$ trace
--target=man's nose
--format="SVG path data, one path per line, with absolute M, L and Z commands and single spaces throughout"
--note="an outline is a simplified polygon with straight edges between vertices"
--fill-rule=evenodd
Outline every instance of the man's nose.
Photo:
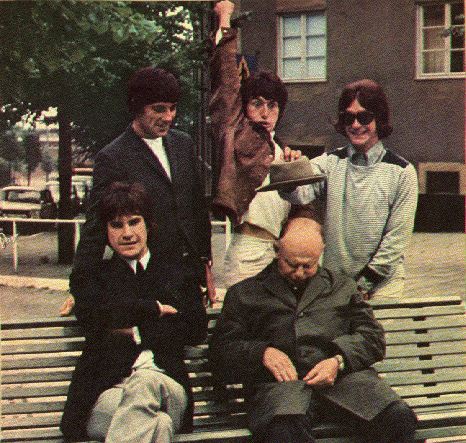
M 260 109 L 260 113 L 262 118 L 267 118 L 269 114 L 269 109 L 267 105 L 265 104 L 263 104 Z
M 125 224 L 122 228 L 122 236 L 126 238 L 131 238 L 133 234 L 133 230 L 132 229 L 129 225 Z

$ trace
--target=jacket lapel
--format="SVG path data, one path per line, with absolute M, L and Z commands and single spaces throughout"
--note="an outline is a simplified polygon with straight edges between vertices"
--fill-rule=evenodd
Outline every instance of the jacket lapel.
M 156 156 L 145 142 L 138 136 L 130 126 L 128 130 L 131 135 L 131 143 L 134 149 L 135 154 L 139 156 L 140 155 L 149 166 L 149 167 L 153 169 L 163 178 L 170 183 L 171 182 L 164 169 L 162 165 Z M 170 155 L 169 157 L 167 153 L 171 168 L 172 170 Z M 173 175 L 173 169 L 172 172 Z
M 281 300 L 287 305 L 291 307 L 296 308 L 297 300 L 291 289 L 283 277 L 279 274 L 276 261 L 275 259 L 267 268 L 262 281 L 262 285 L 269 291 L 274 294 L 277 298 Z
M 328 281 L 322 277 L 319 267 L 319 270 L 315 276 L 311 278 L 308 284 L 305 289 L 303 294 L 298 304 L 297 313 L 298 314 L 302 311 L 308 306 L 319 296 L 326 290 L 328 285 Z

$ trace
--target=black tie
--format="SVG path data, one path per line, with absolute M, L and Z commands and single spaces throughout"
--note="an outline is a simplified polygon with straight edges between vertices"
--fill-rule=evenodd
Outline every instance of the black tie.
M 145 271 L 143 265 L 138 261 L 137 260 L 136 271 L 136 275 L 140 277 L 144 272 Z

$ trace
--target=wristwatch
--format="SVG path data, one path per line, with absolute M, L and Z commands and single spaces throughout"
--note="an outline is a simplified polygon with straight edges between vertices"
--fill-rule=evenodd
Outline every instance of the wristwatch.
M 339 371 L 343 371 L 345 368 L 345 364 L 343 356 L 339 354 L 338 354 L 333 357 L 337 360 L 338 364 L 338 369 Z

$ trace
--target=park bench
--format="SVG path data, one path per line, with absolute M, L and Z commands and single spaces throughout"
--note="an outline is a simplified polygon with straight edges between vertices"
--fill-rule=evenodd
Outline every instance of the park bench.
M 466 352 L 464 304 L 459 297 L 427 297 L 422 299 L 388 300 L 373 301 L 374 312 L 386 330 L 387 356 L 384 361 L 375 365 L 379 372 L 414 409 L 419 418 L 418 438 L 442 441 L 466 441 L 466 381 L 465 358 Z M 71 375 L 84 340 L 74 317 L 22 321 L 16 320 L 2 322 L 2 442 L 63 441 L 58 427 Z M 241 385 L 228 385 L 222 394 L 222 401 L 217 400 L 206 355 L 207 345 L 186 348 L 186 357 L 195 394 L 195 433 L 176 435 L 176 442 L 242 442 L 250 440 L 250 433 L 245 427 L 245 416 Z M 345 430 L 336 424 L 324 423 L 315 428 L 319 442 L 334 443 L 352 442 Z M 211 328 L 219 312 L 217 308 L 208 311 Z

